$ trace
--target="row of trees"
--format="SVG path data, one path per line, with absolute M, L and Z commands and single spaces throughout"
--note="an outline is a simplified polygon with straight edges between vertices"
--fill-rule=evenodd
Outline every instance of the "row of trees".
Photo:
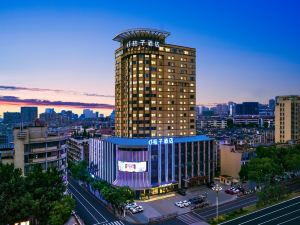
M 125 186 L 123 187 L 114 187 L 110 184 L 105 181 L 92 178 L 88 170 L 88 166 L 86 161 L 80 161 L 79 163 L 75 164 L 71 162 L 68 162 L 68 166 L 74 178 L 82 181 L 90 185 L 101 194 L 104 199 L 111 204 L 112 208 L 121 212 L 122 211 L 125 204 L 128 203 L 133 202 L 134 198 L 134 193 L 130 188 Z
M 280 198 L 284 197 L 286 193 L 283 189 L 280 184 L 280 177 L 284 176 L 285 172 L 290 172 L 292 173 L 300 170 L 300 144 L 292 147 L 282 147 L 274 145 L 275 146 L 265 147 L 260 146 L 256 150 L 257 157 L 250 160 L 248 164 L 242 166 L 239 175 L 242 180 L 247 180 L 255 182 L 262 190 L 258 193 L 259 199 L 259 204 L 267 204 L 271 201 L 279 200 Z
M 62 175 L 54 168 L 48 169 L 47 171 L 43 171 L 41 166 L 35 166 L 31 172 L 26 177 L 22 176 L 22 173 L 20 169 L 15 169 L 13 165 L 0 164 L 0 224 L 13 224 L 18 222 L 30 220 L 31 224 L 48 225 L 62 225 L 69 218 L 72 210 L 75 206 L 75 201 L 69 196 L 63 196 L 67 186 L 63 183 Z

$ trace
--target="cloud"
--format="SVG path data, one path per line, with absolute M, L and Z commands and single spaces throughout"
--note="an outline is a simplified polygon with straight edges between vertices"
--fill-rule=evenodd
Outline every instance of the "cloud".
M 83 93 L 75 91 L 66 90 L 56 89 L 38 88 L 19 87 L 15 86 L 10 86 L 0 85 L 0 90 L 18 91 L 24 90 L 26 91 L 43 92 L 51 92 L 62 93 L 66 93 L 76 95 L 80 95 L 97 97 L 114 98 L 114 95 L 108 95 L 93 93 Z
M 86 108 L 105 109 L 114 109 L 114 105 L 109 104 L 95 103 L 72 102 L 62 101 L 52 101 L 48 100 L 32 99 L 21 99 L 17 97 L 13 96 L 0 96 L 0 102 L 1 104 L 14 105 L 26 105 L 45 106 L 69 107 L 80 108 Z

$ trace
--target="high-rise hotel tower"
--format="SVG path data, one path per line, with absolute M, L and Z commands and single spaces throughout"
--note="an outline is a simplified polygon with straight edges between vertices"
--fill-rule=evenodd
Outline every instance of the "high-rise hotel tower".
M 196 87 L 195 63 L 196 49 L 176 45 L 166 44 L 165 40 L 170 34 L 164 31 L 143 28 L 127 30 L 117 35 L 114 40 L 120 42 L 120 46 L 115 53 L 116 66 L 115 97 L 116 116 L 115 120 L 116 136 L 101 140 L 93 139 L 90 144 L 89 161 L 91 167 L 96 168 L 95 177 L 106 181 L 117 187 L 127 186 L 133 189 L 137 199 L 146 199 L 154 195 L 158 195 L 174 191 L 180 188 L 193 186 L 212 181 L 215 174 L 217 158 L 214 139 L 201 135 L 196 135 L 195 122 Z
M 115 53 L 115 83 L 115 90 L 116 122 L 115 126 L 116 130 L 116 136 L 134 138 L 178 136 L 192 136 L 196 134 L 195 118 L 196 90 L 196 49 L 192 48 L 169 44 L 166 43 L 166 39 L 171 33 L 153 29 L 130 29 L 117 35 L 113 40 L 120 42 L 120 46 Z

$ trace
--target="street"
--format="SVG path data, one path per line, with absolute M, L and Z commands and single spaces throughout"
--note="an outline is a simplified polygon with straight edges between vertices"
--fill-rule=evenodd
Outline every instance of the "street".
M 213 207 L 209 207 L 202 209 L 196 210 L 186 214 L 181 215 L 177 217 L 177 220 L 179 220 L 184 224 L 188 224 L 199 223 L 211 219 L 216 216 L 216 206 L 211 206 Z M 225 203 L 221 205 L 219 205 L 219 215 L 225 214 L 233 211 L 243 207 L 251 205 L 256 203 L 257 199 L 258 198 L 254 195 L 250 195 L 242 197 L 241 197 L 233 201 Z
M 129 223 L 122 221 L 118 220 L 112 213 L 108 211 L 102 203 L 91 194 L 82 187 L 73 179 L 69 177 L 69 182 L 68 189 L 72 194 L 76 201 L 76 212 L 79 216 L 85 223 L 87 225 L 124 225 Z M 197 210 L 181 215 L 176 218 L 167 221 L 163 221 L 156 224 L 168 224 L 172 225 L 177 224 L 191 224 L 196 223 L 200 224 L 216 216 L 216 206 L 206 208 Z M 249 196 L 242 197 L 230 202 L 224 203 L 226 204 L 219 205 L 219 215 L 224 214 L 249 205 L 253 204 L 257 201 L 257 197 L 254 195 L 247 195 Z
M 97 199 L 91 194 L 79 185 L 76 181 L 71 178 L 69 178 L 69 182 L 68 187 L 69 190 L 72 194 L 76 201 L 76 206 L 75 211 L 84 222 L 87 225 L 123 225 L 128 224 L 124 222 L 119 220 L 102 205 L 98 199 Z
M 225 222 L 221 224 L 228 225 L 260 225 L 264 224 L 268 225 L 278 225 L 285 224 L 287 225 L 300 224 L 300 196 L 295 198 L 276 205 L 269 207 L 239 218 L 226 222 Z

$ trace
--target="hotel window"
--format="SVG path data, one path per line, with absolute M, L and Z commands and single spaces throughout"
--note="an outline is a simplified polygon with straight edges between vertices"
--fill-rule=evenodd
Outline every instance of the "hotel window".
M 186 55 L 190 54 L 188 53 L 190 52 L 185 50 L 183 53 Z
M 181 58 L 180 61 L 185 61 L 183 62 L 187 61 L 187 58 Z
M 165 48 L 166 53 L 167 52 L 170 52 L 170 48 Z
M 151 57 L 152 58 L 156 58 L 156 55 L 152 54 Z

